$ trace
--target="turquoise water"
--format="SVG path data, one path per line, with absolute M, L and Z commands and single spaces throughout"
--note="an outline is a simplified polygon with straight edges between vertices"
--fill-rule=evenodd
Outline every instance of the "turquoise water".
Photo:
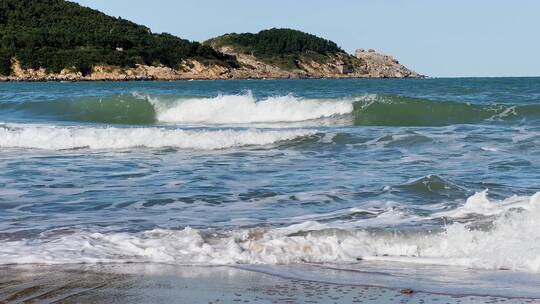
M 540 210 L 540 78 L 471 79 L 217 81 L 94 83 L 2 83 L 0 89 L 0 264 L 51 263 L 140 262 L 207 265 L 228 264 L 356 263 L 360 260 L 409 265 L 424 264 L 494 270 L 509 269 L 521 272 L 540 273 L 540 223 L 536 223 Z

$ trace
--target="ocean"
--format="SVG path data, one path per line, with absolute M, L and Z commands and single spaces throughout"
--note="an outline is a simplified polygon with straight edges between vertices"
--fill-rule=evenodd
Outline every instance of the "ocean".
M 0 265 L 126 264 L 131 263 L 208 266 L 234 265 L 268 273 L 289 273 L 291 268 L 314 264 L 321 269 L 398 273 L 403 277 L 409 274 L 455 278 L 452 283 L 428 284 L 426 288 L 463 288 L 463 273 L 490 273 L 490 283 L 482 285 L 486 291 L 504 282 L 507 274 L 522 278 L 513 290 L 499 291 L 503 296 L 518 293 L 539 297 L 540 249 L 540 78 L 462 78 L 454 79 L 355 80 L 272 80 L 155 82 L 0 83 Z M 315 272 L 296 270 L 297 276 L 318 277 Z

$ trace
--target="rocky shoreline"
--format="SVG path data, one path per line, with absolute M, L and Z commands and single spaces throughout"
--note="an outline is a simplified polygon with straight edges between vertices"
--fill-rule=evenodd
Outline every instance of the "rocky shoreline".
M 174 69 L 164 66 L 157 66 L 137 65 L 132 68 L 124 68 L 113 66 L 94 66 L 89 74 L 85 75 L 78 71 L 66 68 L 59 73 L 51 73 L 43 69 L 24 69 L 16 59 L 12 63 L 12 74 L 8 76 L 0 76 L 0 81 L 8 82 L 81 81 L 164 81 L 187 80 L 223 80 L 246 79 L 320 79 L 373 78 L 423 78 L 425 77 L 406 68 L 391 56 L 380 54 L 373 50 L 365 51 L 361 49 L 357 50 L 355 56 L 343 53 L 327 55 L 323 63 L 303 58 L 299 59 L 296 63 L 297 69 L 287 70 L 265 62 L 251 55 L 238 53 L 230 47 L 220 47 L 219 51 L 235 57 L 241 66 L 233 68 L 221 65 L 204 63 L 195 59 L 191 59 L 181 62 L 179 69 Z

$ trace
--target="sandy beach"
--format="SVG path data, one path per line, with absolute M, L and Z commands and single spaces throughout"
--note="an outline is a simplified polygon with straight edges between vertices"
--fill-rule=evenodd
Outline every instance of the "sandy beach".
M 309 266 L 275 266 L 270 268 L 262 266 L 236 267 L 202 267 L 147 264 L 118 264 L 113 265 L 3 266 L 0 270 L 0 303 L 205 303 L 412 303 L 540 303 L 540 294 L 534 294 L 532 286 L 519 288 L 519 275 L 509 276 L 506 284 L 499 280 L 496 285 L 488 286 L 490 280 L 486 274 L 476 274 L 476 279 L 469 277 L 466 284 L 459 284 L 456 278 L 446 275 L 444 283 L 441 277 L 421 278 L 416 274 L 383 273 L 347 271 Z M 413 292 L 409 294 L 398 286 L 412 288 Z M 385 280 L 388 287 L 378 287 Z M 439 281 L 438 288 L 433 283 Z M 499 296 L 506 293 L 510 296 Z

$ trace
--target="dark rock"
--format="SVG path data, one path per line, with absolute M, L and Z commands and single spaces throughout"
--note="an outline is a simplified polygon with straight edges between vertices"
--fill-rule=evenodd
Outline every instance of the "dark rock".
M 401 294 L 410 295 L 414 293 L 414 290 L 410 288 L 406 288 L 401 290 L 400 291 Z

